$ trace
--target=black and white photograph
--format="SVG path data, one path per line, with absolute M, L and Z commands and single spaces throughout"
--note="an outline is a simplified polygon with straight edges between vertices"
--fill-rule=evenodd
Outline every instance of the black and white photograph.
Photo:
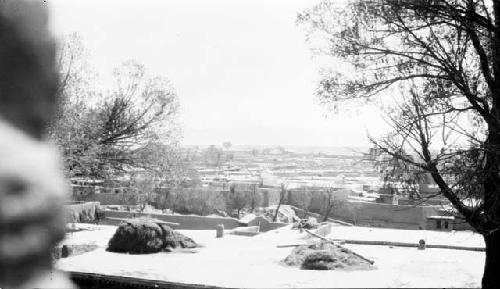
M 102 289 L 357 288 L 500 288 L 500 0 L 0 0 L 0 289 Z

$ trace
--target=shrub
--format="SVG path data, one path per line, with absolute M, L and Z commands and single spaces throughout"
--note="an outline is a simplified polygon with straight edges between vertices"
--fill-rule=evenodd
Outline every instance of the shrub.
M 169 227 L 165 225 L 156 223 L 153 220 L 142 218 L 126 222 L 122 222 L 109 242 L 107 250 L 111 252 L 125 252 L 135 254 L 142 254 L 153 253 L 163 251 L 169 251 L 173 248 L 192 248 L 197 247 L 197 244 L 191 239 L 173 230 Z

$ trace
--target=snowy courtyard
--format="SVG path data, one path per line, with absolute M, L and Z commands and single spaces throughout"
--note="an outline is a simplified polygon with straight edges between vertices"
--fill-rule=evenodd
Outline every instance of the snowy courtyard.
M 425 249 L 360 245 L 344 245 L 350 249 L 375 261 L 375 269 L 369 270 L 351 271 L 347 270 L 327 271 L 302 270 L 284 265 L 281 261 L 291 252 L 293 248 L 277 248 L 278 245 L 299 244 L 308 242 L 308 234 L 293 230 L 289 226 L 252 237 L 232 235 L 228 230 L 223 238 L 215 238 L 215 230 L 180 230 L 179 232 L 194 239 L 202 247 L 171 253 L 159 253 L 143 255 L 134 255 L 106 252 L 106 246 L 117 227 L 85 224 L 76 224 L 77 227 L 87 229 L 69 234 L 62 244 L 96 244 L 99 248 L 90 252 L 61 259 L 57 262 L 57 268 L 64 271 L 84 272 L 195 284 L 201 284 L 228 287 L 266 288 L 313 287 L 480 287 L 484 263 L 484 252 L 444 249 Z M 338 239 L 371 240 L 417 243 L 420 238 L 433 245 L 450 245 L 472 247 L 485 247 L 482 237 L 469 231 L 445 232 L 421 230 L 405 230 L 359 227 L 349 227 L 335 226 L 328 237 Z

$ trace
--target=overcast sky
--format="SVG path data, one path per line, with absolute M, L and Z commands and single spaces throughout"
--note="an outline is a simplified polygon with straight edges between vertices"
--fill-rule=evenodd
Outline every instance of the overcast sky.
M 64 0 L 48 0 L 51 11 L 53 32 L 57 36 L 74 32 L 80 33 L 91 56 L 91 62 L 101 75 L 109 74 L 112 68 L 127 59 L 135 59 L 145 64 L 148 69 L 170 79 L 178 94 L 181 107 L 179 118 L 183 128 L 183 144 L 219 145 L 225 141 L 243 145 L 271 145 L 364 146 L 369 144 L 366 138 L 366 129 L 378 134 L 381 122 L 375 109 L 366 109 L 341 115 L 328 114 L 326 109 L 315 102 L 314 92 L 318 76 L 319 63 L 312 56 L 302 30 L 295 23 L 297 12 L 315 2 L 308 0 L 221 0 L 217 1 L 201 0 L 158 1 Z

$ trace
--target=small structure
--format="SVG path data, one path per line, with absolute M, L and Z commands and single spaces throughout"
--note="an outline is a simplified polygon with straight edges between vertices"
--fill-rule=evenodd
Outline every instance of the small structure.
M 222 224 L 218 224 L 216 228 L 216 238 L 222 238 L 224 234 L 224 225 Z
M 399 203 L 399 196 L 395 194 L 393 194 L 381 193 L 377 199 L 376 200 L 377 203 L 383 203 L 387 204 L 398 205 Z M 382 189 L 381 190 L 382 192 Z
M 454 216 L 428 216 L 427 219 L 426 227 L 427 229 L 436 230 L 453 230 L 453 226 L 455 218 Z
M 259 234 L 259 226 L 250 226 L 248 227 L 240 227 L 233 229 L 231 233 L 235 235 L 247 236 L 252 237 Z

